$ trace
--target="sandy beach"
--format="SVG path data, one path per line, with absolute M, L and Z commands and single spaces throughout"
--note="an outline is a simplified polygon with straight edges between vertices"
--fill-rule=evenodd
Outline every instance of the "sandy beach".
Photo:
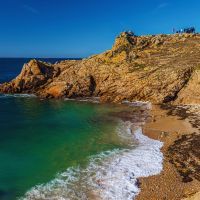
M 136 200 L 178 200 L 183 199 L 192 200 L 196 200 L 200 199 L 200 162 L 199 133 L 200 123 L 199 106 L 187 106 L 183 107 L 169 106 L 162 106 L 154 105 L 151 112 L 151 117 L 143 128 L 144 134 L 151 138 L 159 140 L 164 143 L 162 150 L 164 156 L 163 171 L 158 175 L 140 179 L 139 182 L 141 190 L 140 194 L 136 198 Z

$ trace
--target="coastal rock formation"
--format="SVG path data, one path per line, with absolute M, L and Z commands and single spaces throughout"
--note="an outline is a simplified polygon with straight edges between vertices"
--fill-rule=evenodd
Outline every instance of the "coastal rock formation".
M 183 135 L 181 138 L 176 140 L 173 145 L 170 146 L 168 150 L 170 161 L 172 163 L 173 163 L 182 177 L 184 182 L 191 182 L 194 178 L 200 181 L 200 173 L 199 168 L 200 170 L 199 159 L 199 155 L 200 147 L 199 149 L 200 141 L 200 135 L 196 133 L 195 133 L 187 135 Z
M 193 72 L 192 76 L 191 76 L 189 81 L 188 82 L 180 92 L 179 91 L 178 97 L 176 101 L 177 104 L 183 104 L 194 103 L 192 104 L 199 103 L 200 101 L 200 67 L 197 67 Z
M 78 60 L 66 60 L 53 64 L 45 63 L 40 61 L 32 60 L 24 66 L 19 76 L 10 82 L 6 83 L 0 85 L 0 93 L 33 93 L 43 98 L 62 98 L 66 97 L 70 98 L 83 97 L 100 97 L 101 102 L 121 102 L 126 100 L 131 101 L 139 100 L 148 101 L 155 103 L 162 103 L 171 102 L 187 104 L 192 103 L 200 103 L 199 95 L 200 87 L 199 80 L 200 72 L 199 68 L 200 64 L 200 34 L 194 34 L 157 35 L 137 36 L 130 32 L 122 32 L 116 39 L 112 49 L 101 54 L 92 56 L 86 59 Z
M 51 81 L 53 77 L 57 76 L 60 73 L 59 68 L 53 67 L 50 65 L 46 63 L 44 63 L 40 61 L 35 60 L 31 60 L 29 63 L 25 64 L 24 65 L 20 74 L 15 79 L 8 83 L 1 85 L 1 90 L 5 93 L 21 93 L 26 92 L 30 93 L 31 92 L 33 93 L 41 87 L 39 86 L 43 86 Z

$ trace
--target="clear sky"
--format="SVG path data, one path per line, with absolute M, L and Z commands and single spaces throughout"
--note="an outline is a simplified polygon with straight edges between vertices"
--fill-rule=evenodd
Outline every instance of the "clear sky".
M 171 33 L 173 28 L 179 28 L 187 26 L 194 26 L 200 31 L 200 0 L 0 0 L 0 57 L 84 57 L 101 52 L 108 49 L 113 45 L 114 39 L 121 31 L 128 30 L 133 30 L 137 35 L 146 34 Z

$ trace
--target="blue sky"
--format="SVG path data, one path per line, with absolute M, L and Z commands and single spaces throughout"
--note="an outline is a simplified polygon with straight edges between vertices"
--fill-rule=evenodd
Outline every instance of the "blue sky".
M 108 49 L 112 46 L 115 37 L 123 30 L 133 30 L 137 35 L 146 34 L 171 33 L 173 27 L 178 28 L 189 26 L 194 26 L 200 31 L 200 0 L 108 0 L 0 0 L 0 57 L 84 57 L 101 52 Z

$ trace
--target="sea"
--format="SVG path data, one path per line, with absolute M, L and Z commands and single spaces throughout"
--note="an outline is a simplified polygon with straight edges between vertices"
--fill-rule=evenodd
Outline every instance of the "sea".
M 107 104 L 101 104 L 97 101 L 64 99 L 60 100 L 43 100 L 33 95 L 21 94 L 0 94 L 0 200 L 96 200 L 132 200 L 139 194 L 140 190 L 138 182 L 138 178 L 158 174 L 162 171 L 163 156 L 160 150 L 162 146 L 162 142 L 148 138 L 143 134 L 142 127 L 144 123 L 143 118 L 140 113 L 141 109 L 149 109 L 149 103 L 137 102 L 123 105 Z M 30 58 L 0 58 L 0 83 L 6 82 L 11 80 L 19 74 L 24 63 L 28 62 Z M 44 61 L 54 63 L 64 59 L 52 58 L 47 59 L 39 59 Z M 123 118 L 126 113 L 130 116 L 130 112 L 134 120 Z

